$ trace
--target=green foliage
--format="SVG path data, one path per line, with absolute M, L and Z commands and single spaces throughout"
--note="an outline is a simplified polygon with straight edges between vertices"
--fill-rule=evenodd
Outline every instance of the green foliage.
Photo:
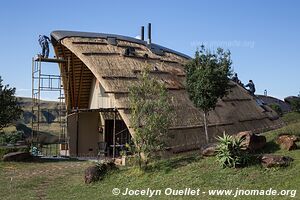
M 0 147 L 0 159 L 6 154 L 13 152 L 29 152 L 29 147 L 25 146 L 27 147 L 22 146 L 20 147 L 15 146 L 17 147 Z
M 208 142 L 208 138 L 206 118 L 209 111 L 215 109 L 217 102 L 219 98 L 223 98 L 227 94 L 230 87 L 229 82 L 229 78 L 231 75 L 231 66 L 232 62 L 230 56 L 230 52 L 222 49 L 218 48 L 216 54 L 208 51 L 202 46 L 200 51 L 197 50 L 195 54 L 195 58 L 190 61 L 186 66 L 187 84 L 187 89 L 190 98 L 196 107 L 200 109 L 204 112 L 204 120 L 205 130 L 207 142 Z
M 291 103 L 292 111 L 296 112 L 300 112 L 300 99 L 295 99 L 291 101 Z
M 237 138 L 233 136 L 227 135 L 224 132 L 223 137 L 219 136 L 218 139 L 219 143 L 217 147 L 217 160 L 224 168 L 227 167 L 232 167 L 243 166 L 248 163 L 249 159 L 248 153 L 246 151 L 242 150 L 242 143 L 244 139 L 245 138 Z
M 283 114 L 283 112 L 281 108 L 278 104 L 272 104 L 268 106 L 275 111 L 279 116 L 282 116 Z
M 170 113 L 171 109 L 168 96 L 167 91 L 164 85 L 158 82 L 157 80 L 150 76 L 149 69 L 142 70 L 142 72 L 138 83 L 130 87 L 129 92 L 130 103 L 131 111 L 131 126 L 134 131 L 134 135 L 133 139 L 135 146 L 134 150 L 137 154 L 139 158 L 139 166 L 142 167 L 142 162 L 146 166 L 149 161 L 155 154 L 155 152 L 162 150 L 165 146 L 165 142 L 168 137 L 168 128 L 170 124 L 170 119 L 171 115 Z
M 16 88 L 10 88 L 9 85 L 3 85 L 2 82 L 3 81 L 0 76 L 0 130 L 1 130 L 9 125 L 14 121 L 18 120 L 19 119 L 22 112 L 20 105 L 19 105 L 15 96 L 14 97 Z
M 284 114 L 282 118 L 285 123 L 290 123 L 288 124 L 293 123 L 300 122 L 300 113 L 298 112 L 292 112 Z
M 5 132 L 0 133 L 0 143 L 1 145 L 10 144 L 14 144 L 18 141 L 23 139 L 23 137 L 24 133 L 21 131 L 14 131 L 16 132 L 8 133 L 3 133 Z

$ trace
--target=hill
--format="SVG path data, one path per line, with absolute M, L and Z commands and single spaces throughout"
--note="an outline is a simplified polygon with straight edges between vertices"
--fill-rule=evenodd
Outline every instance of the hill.
M 40 120 L 44 122 L 40 124 L 40 130 L 42 135 L 48 138 L 52 138 L 53 137 L 57 138 L 60 132 L 59 115 L 59 105 L 60 103 L 56 101 L 49 101 L 41 100 L 40 108 L 41 110 L 41 116 Z M 4 132 L 9 133 L 17 131 L 21 131 L 24 132 L 24 136 L 27 138 L 31 136 L 32 132 L 31 127 L 31 123 L 32 119 L 36 119 L 37 118 L 37 114 L 36 112 L 32 112 L 32 98 L 24 97 L 17 97 L 19 104 L 22 108 L 23 112 L 19 120 L 15 122 L 11 126 L 4 129 Z

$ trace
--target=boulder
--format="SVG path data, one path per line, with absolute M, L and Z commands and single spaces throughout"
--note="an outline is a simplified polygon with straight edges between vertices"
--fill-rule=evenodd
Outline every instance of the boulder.
M 84 180 L 86 184 L 87 184 L 98 181 L 100 178 L 100 171 L 97 165 L 93 165 L 95 166 L 91 166 L 86 169 L 85 172 Z
M 84 180 L 86 184 L 89 184 L 93 182 L 99 181 L 107 172 L 116 168 L 116 167 L 113 161 L 103 161 L 95 165 L 88 167 L 85 171 Z
M 32 159 L 32 155 L 28 152 L 10 152 L 12 153 L 5 154 L 3 157 L 3 161 L 27 161 Z
M 202 147 L 201 150 L 201 154 L 204 156 L 215 156 L 217 153 L 216 148 L 217 150 L 217 144 L 215 143 L 210 143 L 212 144 L 208 144 Z
M 286 156 L 276 155 L 267 154 L 262 156 L 261 155 L 260 161 L 263 166 L 267 168 L 276 167 L 284 167 L 289 165 L 293 160 L 291 157 Z
M 276 140 L 277 144 L 279 144 L 281 149 L 288 150 L 288 151 L 292 150 L 297 149 L 297 147 L 296 142 L 299 141 L 299 137 L 298 137 L 294 135 L 290 135 L 284 134 L 286 135 L 280 135 Z
M 237 134 L 236 137 L 241 138 L 245 138 L 243 142 L 242 143 L 243 149 L 251 151 L 255 151 L 263 148 L 266 144 L 266 138 L 265 136 L 257 135 L 253 133 L 250 131 L 245 131 Z

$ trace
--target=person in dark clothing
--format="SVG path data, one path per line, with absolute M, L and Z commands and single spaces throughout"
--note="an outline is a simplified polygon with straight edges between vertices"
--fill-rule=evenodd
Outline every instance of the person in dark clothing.
M 235 73 L 233 77 L 231 79 L 232 81 L 242 86 L 244 85 L 242 83 L 239 79 L 237 73 Z
M 234 82 L 239 83 L 239 81 L 237 73 L 235 73 L 233 77 L 230 79 Z
M 250 88 L 248 90 L 251 95 L 255 95 L 254 94 L 256 90 L 255 91 L 255 86 L 252 80 L 249 80 L 248 84 L 247 84 L 244 86 Z
M 48 58 L 49 54 L 49 41 L 51 44 L 50 38 L 44 35 L 39 35 L 39 40 L 38 40 L 40 45 L 42 49 L 42 54 L 40 55 L 44 58 Z

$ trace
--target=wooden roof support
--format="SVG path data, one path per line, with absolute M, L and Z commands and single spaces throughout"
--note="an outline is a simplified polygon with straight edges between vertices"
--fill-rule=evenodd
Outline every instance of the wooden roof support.
M 75 41 L 71 43 L 75 44 L 90 45 L 109 45 L 105 42 L 91 42 L 79 41 Z
M 77 102 L 75 100 L 76 93 L 76 89 L 75 86 L 76 88 L 75 79 L 75 72 L 74 67 L 75 69 L 74 62 L 74 56 L 72 52 L 71 55 L 71 59 L 72 73 L 73 90 L 73 106 L 74 108 Z
M 241 99 L 236 98 L 232 98 L 230 99 L 226 98 L 221 100 L 225 102 L 239 101 L 250 101 L 253 99 L 249 98 L 239 98 Z
M 64 96 L 67 96 L 68 101 L 67 104 L 68 102 L 68 106 L 69 108 L 67 109 L 71 108 L 73 103 L 73 99 L 72 98 L 73 94 L 72 89 L 72 85 L 70 81 L 70 59 L 68 56 L 67 61 L 66 71 L 67 85 L 68 90 L 67 88 L 67 90 L 68 94 Z M 61 46 L 63 57 L 66 58 L 66 53 L 64 48 L 66 48 L 63 45 Z
M 104 55 L 110 55 L 108 56 L 113 55 L 120 55 L 120 53 L 112 52 L 83 52 L 82 54 L 86 56 L 104 56 L 102 55 L 106 56 Z
M 80 96 L 81 94 L 82 80 L 84 68 L 83 64 L 84 65 L 82 62 L 81 69 L 80 82 L 79 86 L 79 90 L 77 98 L 77 108 L 80 108 Z
M 127 94 L 130 92 L 126 91 L 106 91 L 103 93 L 110 94 Z
M 137 46 L 123 45 L 118 44 L 117 47 L 124 48 L 130 48 L 131 47 L 138 50 L 143 50 L 143 48 Z
M 239 120 L 239 122 L 243 122 L 252 121 L 261 120 L 269 118 L 268 116 L 262 116 L 264 117 L 255 118 L 243 119 Z
M 180 126 L 168 128 L 171 130 L 187 129 L 202 128 L 205 126 L 203 125 L 196 125 L 192 126 Z M 235 123 L 231 122 L 226 122 L 228 123 L 222 123 L 208 124 L 208 127 L 223 126 L 233 125 Z
M 128 79 L 130 80 L 135 79 L 139 79 L 135 76 L 121 76 L 115 75 L 117 76 L 102 76 L 103 79 Z
M 170 74 L 170 72 L 157 70 L 158 71 L 152 70 L 149 72 L 152 74 Z M 141 70 L 132 70 L 134 74 L 135 73 L 136 75 L 136 73 L 140 73 L 143 71 Z

